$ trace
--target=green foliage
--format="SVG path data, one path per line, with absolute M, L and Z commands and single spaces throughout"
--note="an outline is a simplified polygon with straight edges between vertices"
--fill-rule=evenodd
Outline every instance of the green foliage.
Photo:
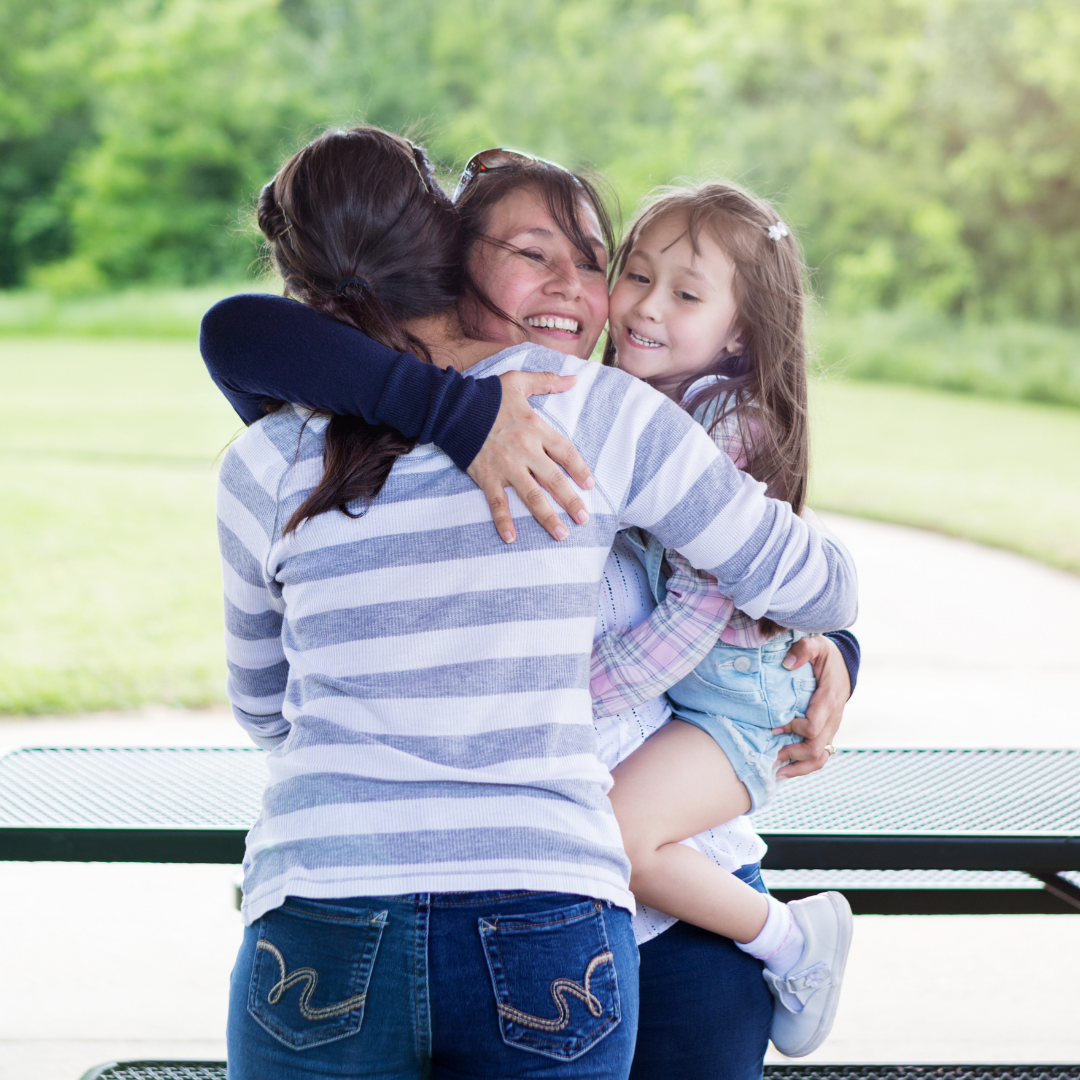
M 6 0 L 0 7 L 0 287 L 9 287 L 24 279 L 29 266 L 65 255 L 70 243 L 70 222 L 60 191 L 66 165 L 78 149 L 91 140 L 89 87 L 74 44 L 91 23 L 96 6 L 88 0 Z
M 231 0 L 227 4 L 193 0 L 134 0 L 100 19 L 105 58 L 96 64 L 94 74 L 103 102 L 98 143 L 76 163 L 72 215 L 78 249 L 113 281 L 152 280 L 188 283 L 207 280 L 229 271 L 242 274 L 255 255 L 250 243 L 237 242 L 237 205 L 261 186 L 296 133 L 312 121 L 317 101 L 304 102 L 305 88 L 292 77 L 304 56 L 285 33 L 275 0 Z
M 825 371 L 855 379 L 911 384 L 979 395 L 1080 407 L 1080 330 L 1017 320 L 1006 320 L 989 324 L 953 320 L 929 309 L 907 308 L 894 311 L 870 311 L 855 315 L 832 314 L 818 322 L 814 334 L 818 359 Z
M 237 216 L 286 153 L 323 123 L 359 119 L 420 131 L 448 170 L 483 144 L 515 144 L 572 165 L 591 164 L 603 170 L 629 205 L 655 183 L 720 171 L 776 198 L 803 238 L 818 286 L 837 312 L 910 305 L 968 317 L 1080 322 L 1080 226 L 1072 212 L 1080 195 L 1080 11 L 1072 0 L 660 0 L 464 0 L 88 0 L 8 0 L 0 19 L 0 286 L 27 281 L 29 268 L 58 262 L 32 279 L 55 294 L 74 294 L 128 281 L 196 282 L 243 271 L 254 249 Z

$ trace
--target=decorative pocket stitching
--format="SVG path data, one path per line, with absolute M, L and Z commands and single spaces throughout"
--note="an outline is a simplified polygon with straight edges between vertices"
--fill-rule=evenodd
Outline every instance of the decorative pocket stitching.
M 603 1005 L 590 991 L 591 978 L 600 965 L 614 962 L 613 952 L 607 951 L 595 956 L 587 967 L 582 984 L 565 977 L 556 978 L 550 985 L 550 993 L 559 1014 L 556 1019 L 547 1019 L 524 1012 L 503 1003 L 498 1003 L 498 1010 L 501 1016 L 527 1027 L 549 1032 L 563 1031 L 570 1022 L 570 1010 L 565 998 L 567 993 L 583 1001 L 593 1017 L 599 1019 L 603 1013 Z
M 315 1021 L 340 1016 L 365 1005 L 366 991 L 333 1005 L 311 1008 L 310 1003 L 318 981 L 318 974 L 315 968 L 304 966 L 289 974 L 284 956 L 278 948 L 263 938 L 256 943 L 256 950 L 265 950 L 271 953 L 278 963 L 281 975 L 279 980 L 270 990 L 267 997 L 269 1004 L 276 1005 L 285 991 L 300 982 L 306 982 L 306 986 L 302 992 L 298 1005 L 300 1013 L 306 1020 Z

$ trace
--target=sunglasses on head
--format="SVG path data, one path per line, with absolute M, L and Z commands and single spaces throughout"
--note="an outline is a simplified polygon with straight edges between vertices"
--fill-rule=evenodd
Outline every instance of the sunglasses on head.
M 569 171 L 557 163 L 518 151 L 504 148 L 488 148 L 477 153 L 470 158 L 463 171 L 453 194 L 453 202 L 457 200 L 464 191 L 476 178 L 484 173 L 504 168 L 526 166 L 539 163 L 547 164 L 568 173 Z

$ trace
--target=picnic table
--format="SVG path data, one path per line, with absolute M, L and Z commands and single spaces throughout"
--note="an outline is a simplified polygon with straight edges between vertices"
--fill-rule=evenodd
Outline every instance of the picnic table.
M 1080 750 L 840 750 L 825 770 L 783 785 L 775 803 L 754 819 L 769 848 L 762 873 L 773 893 L 787 900 L 832 887 L 845 893 L 856 913 L 908 914 L 1026 912 L 1079 913 L 1080 902 Z M 195 863 L 240 863 L 246 833 L 257 817 L 266 776 L 266 753 L 255 749 L 36 748 L 0 754 L 0 860 Z M 787 1064 L 765 1066 L 767 1080 L 1080 1080 L 1080 1065 L 861 1065 Z M 225 1062 L 128 1061 L 97 1065 L 82 1080 L 226 1080 Z
M 777 801 L 754 819 L 770 849 L 763 863 L 767 884 L 784 900 L 829 888 L 845 892 L 856 913 L 907 913 L 1080 912 L 1080 750 L 872 750 L 840 750 L 824 770 L 782 786 Z M 123 749 L 40 748 L 16 750 L 0 756 L 0 860 L 195 863 L 241 863 L 246 832 L 256 819 L 266 778 L 265 752 L 253 748 Z

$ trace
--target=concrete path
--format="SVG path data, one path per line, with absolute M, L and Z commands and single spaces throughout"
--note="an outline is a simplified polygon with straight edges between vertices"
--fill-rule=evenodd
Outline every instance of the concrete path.
M 87 1066 L 117 1057 L 223 1057 L 228 975 L 242 929 L 232 903 L 233 868 L 210 866 L 0 864 L 5 976 L 0 982 L 0 1080 L 76 1080 Z M 830 516 L 829 525 L 848 543 L 860 566 L 863 602 L 857 630 L 864 647 L 864 670 L 838 742 L 848 746 L 1080 747 L 1080 638 L 1074 620 L 1080 609 L 1080 580 L 1008 554 L 912 530 Z M 824 1061 L 1080 1061 L 1080 916 L 995 916 L 987 917 L 859 917 L 845 994 L 833 1035 L 815 1057 Z M 135 715 L 0 721 L 0 745 L 244 745 L 244 739 L 223 709 L 195 714 L 151 708 Z

